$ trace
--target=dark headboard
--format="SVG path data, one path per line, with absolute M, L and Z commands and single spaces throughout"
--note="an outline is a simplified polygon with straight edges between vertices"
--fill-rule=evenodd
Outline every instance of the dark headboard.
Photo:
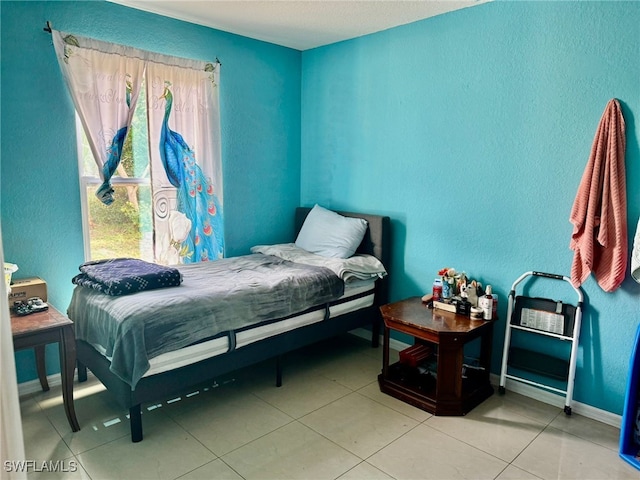
M 390 245 L 390 218 L 387 216 L 337 211 L 340 215 L 365 219 L 368 223 L 368 227 L 362 242 L 358 248 L 357 253 L 369 254 L 374 256 L 380 260 L 388 271 L 390 267 L 391 246 Z M 297 236 L 307 216 L 311 209 L 310 207 L 297 207 L 295 214 L 295 235 Z M 383 288 L 381 293 L 378 297 L 378 301 L 386 302 L 386 288 Z M 385 280 L 382 284 L 386 284 Z

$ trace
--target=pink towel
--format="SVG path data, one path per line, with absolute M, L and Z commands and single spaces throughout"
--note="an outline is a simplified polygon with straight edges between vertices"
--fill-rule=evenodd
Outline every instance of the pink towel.
M 601 288 L 608 293 L 618 288 L 625 278 L 628 248 L 627 235 L 627 208 L 625 184 L 625 124 L 619 103 L 616 99 L 611 99 L 607 105 L 599 124 L 594 140 L 587 166 L 584 173 L 571 211 L 570 222 L 574 225 L 570 247 L 575 252 L 571 270 L 571 282 L 576 287 L 580 286 L 592 272 Z

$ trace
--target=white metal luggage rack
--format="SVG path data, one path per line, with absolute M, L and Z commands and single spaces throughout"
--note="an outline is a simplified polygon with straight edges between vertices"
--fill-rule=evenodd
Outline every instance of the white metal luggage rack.
M 505 340 L 502 361 L 499 390 L 499 394 L 505 394 L 505 380 L 509 379 L 566 395 L 564 410 L 566 415 L 570 415 L 574 384 L 577 354 L 583 302 L 582 290 L 573 286 L 570 279 L 566 276 L 541 272 L 529 271 L 520 276 L 513 284 L 509 293 Z M 578 295 L 578 301 L 576 306 L 558 301 L 542 298 L 516 296 L 516 286 L 529 276 L 541 277 L 568 282 Z M 512 330 L 517 330 L 571 342 L 570 356 L 567 360 L 548 355 L 543 352 L 510 346 Z M 543 377 L 562 381 L 566 381 L 566 390 L 521 377 L 512 372 L 514 368 L 518 370 L 531 372 Z

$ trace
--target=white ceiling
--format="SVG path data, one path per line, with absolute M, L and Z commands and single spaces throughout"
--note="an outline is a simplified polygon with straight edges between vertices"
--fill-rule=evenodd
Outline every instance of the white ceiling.
M 196 1 L 184 0 L 110 0 L 115 3 L 268 42 L 300 50 L 305 50 L 391 28 L 455 10 L 480 4 L 490 0 L 343 0 L 305 0 L 301 1 L 285 0 L 203 0 Z

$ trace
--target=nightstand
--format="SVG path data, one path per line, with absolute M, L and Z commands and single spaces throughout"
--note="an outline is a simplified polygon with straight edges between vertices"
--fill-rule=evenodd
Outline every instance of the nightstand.
M 62 390 L 64 407 L 66 415 L 73 432 L 80 431 L 74 408 L 73 393 L 73 385 L 76 357 L 75 337 L 73 327 L 73 322 L 49 304 L 48 310 L 23 316 L 11 315 L 11 321 L 14 350 L 34 348 L 36 356 L 36 365 L 40 382 L 43 390 L 47 391 L 49 387 L 47 382 L 45 365 L 44 348 L 46 344 L 57 342 L 59 346 Z
M 383 367 L 378 379 L 381 391 L 431 413 L 435 415 L 464 415 L 494 393 L 489 381 L 492 340 L 494 321 L 472 320 L 469 317 L 441 310 L 428 308 L 419 297 L 414 297 L 380 307 L 384 323 Z M 416 345 L 423 345 L 433 352 L 430 368 L 421 368 L 400 362 L 389 366 L 389 342 L 391 329 L 412 336 Z M 464 346 L 476 339 L 480 340 L 479 357 L 475 365 L 464 365 Z

